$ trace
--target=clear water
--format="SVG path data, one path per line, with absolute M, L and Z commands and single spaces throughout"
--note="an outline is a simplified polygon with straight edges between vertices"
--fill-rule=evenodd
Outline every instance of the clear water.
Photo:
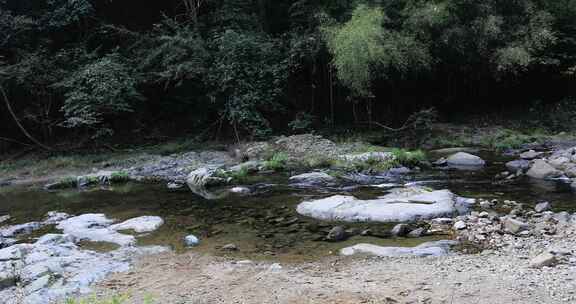
M 387 190 L 370 187 L 340 189 L 300 189 L 287 186 L 288 175 L 263 176 L 266 181 L 276 183 L 261 186 L 258 194 L 246 197 L 232 195 L 218 200 L 205 200 L 188 191 L 170 191 L 162 184 L 131 184 L 104 189 L 93 189 L 85 191 L 72 190 L 49 192 L 36 189 L 18 188 L 0 188 L 0 214 L 11 214 L 13 223 L 22 223 L 40 219 L 49 211 L 56 210 L 75 214 L 92 213 L 104 213 L 110 217 L 120 220 L 143 215 L 159 215 L 167 221 L 159 230 L 138 239 L 141 245 L 168 245 L 177 251 L 192 250 L 218 255 L 252 259 L 271 259 L 289 262 L 307 261 L 334 254 L 341 248 L 362 242 L 388 246 L 414 246 L 427 241 L 448 238 L 448 236 L 436 236 L 413 239 L 385 237 L 385 232 L 391 228 L 391 224 L 341 223 L 328 223 L 300 216 L 295 211 L 297 204 L 305 200 L 336 194 L 350 194 L 363 198 L 371 198 L 385 194 Z M 576 197 L 568 185 L 559 182 L 522 179 L 510 184 L 493 184 L 494 175 L 503 170 L 505 160 L 484 155 L 490 164 L 486 169 L 478 171 L 455 171 L 429 170 L 405 177 L 402 182 L 415 182 L 437 189 L 449 189 L 457 194 L 465 197 L 509 199 L 532 205 L 541 200 L 550 201 L 556 211 L 576 211 Z M 354 236 L 345 241 L 333 243 L 320 240 L 330 229 L 339 224 L 360 230 L 369 229 L 379 236 Z M 183 237 L 188 234 L 194 234 L 202 240 L 198 247 L 187 249 L 183 246 Z M 86 244 L 87 248 L 105 250 L 114 249 L 109 244 Z M 240 250 L 232 252 L 221 251 L 221 246 L 235 243 Z M 48 228 L 39 233 L 45 233 L 52 228 Z

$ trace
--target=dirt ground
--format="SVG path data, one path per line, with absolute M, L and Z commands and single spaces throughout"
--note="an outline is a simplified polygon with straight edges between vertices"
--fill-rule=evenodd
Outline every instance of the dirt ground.
M 246 261 L 234 261 L 200 255 L 191 252 L 180 255 L 168 254 L 145 257 L 131 272 L 116 274 L 99 286 L 99 294 L 131 294 L 133 303 L 142 303 L 145 298 L 153 298 L 155 303 L 188 303 L 192 304 L 223 303 L 280 303 L 284 304 L 307 303 L 313 304 L 336 303 L 342 304 L 355 303 L 447 303 L 451 304 L 470 303 L 496 304 L 509 303 L 575 303 L 573 293 L 576 288 L 576 274 L 573 269 L 559 267 L 536 270 L 527 267 L 525 257 L 513 257 L 496 253 L 476 255 L 457 255 L 439 258 L 373 258 L 363 257 L 349 258 L 331 257 L 315 263 L 291 265 L 284 265 Z

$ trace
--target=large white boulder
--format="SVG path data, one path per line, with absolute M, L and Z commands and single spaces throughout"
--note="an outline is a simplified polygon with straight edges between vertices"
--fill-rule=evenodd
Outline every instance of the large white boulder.
M 371 200 L 361 200 L 351 196 L 338 195 L 329 197 L 322 199 L 303 202 L 297 206 L 297 212 L 300 214 L 322 220 L 337 221 L 360 222 L 374 221 L 375 222 L 409 222 L 424 219 L 429 219 L 441 217 L 449 217 L 458 213 L 460 201 L 453 193 L 448 190 L 428 191 L 424 189 L 416 187 L 411 187 L 393 191 L 389 194 L 380 198 Z
M 56 228 L 62 230 L 64 234 L 67 234 L 72 236 L 79 240 L 86 240 L 96 242 L 103 242 L 114 243 L 123 246 L 127 246 L 134 245 L 136 240 L 134 236 L 119 233 L 110 227 L 113 221 L 114 220 L 109 219 L 103 214 L 86 214 L 75 217 L 72 217 L 59 223 Z
M 345 256 L 349 256 L 359 254 L 364 254 L 382 257 L 406 257 L 410 256 L 417 257 L 427 257 L 431 256 L 433 257 L 444 256 L 448 254 L 450 246 L 455 245 L 456 241 L 444 240 L 445 241 L 427 242 L 415 247 L 386 247 L 369 244 L 359 244 L 341 249 L 340 254 Z
M 459 152 L 454 154 L 453 154 L 447 158 L 447 164 L 450 166 L 468 166 L 477 167 L 484 166 L 486 163 L 483 159 L 475 155 L 470 154 L 465 152 Z

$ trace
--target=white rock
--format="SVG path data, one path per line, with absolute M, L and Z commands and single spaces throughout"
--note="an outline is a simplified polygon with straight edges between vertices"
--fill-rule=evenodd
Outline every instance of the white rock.
M 80 240 L 87 240 L 97 242 L 105 242 L 114 243 L 123 246 L 133 245 L 135 242 L 135 237 L 130 235 L 121 234 L 109 227 L 113 221 L 109 219 L 103 214 L 86 214 L 70 218 L 59 223 L 56 228 L 62 230 L 64 234 L 68 234 Z
M 2 215 L 4 216 L 0 216 L 0 224 L 2 224 L 2 223 L 7 221 L 11 219 L 11 216 L 9 215 Z
M 230 192 L 238 194 L 249 194 L 251 192 L 250 188 L 246 187 L 238 186 L 230 189 Z
M 541 155 L 542 153 L 537 152 L 533 150 L 529 150 L 529 151 L 524 152 L 520 154 L 520 158 L 526 160 L 531 160 L 535 159 Z
M 156 216 L 140 216 L 142 217 L 133 218 L 128 220 L 121 223 L 110 226 L 110 228 L 117 231 L 124 230 L 132 230 L 138 233 L 151 232 L 157 230 L 160 226 L 164 224 L 164 220 L 160 217 Z
M 340 157 L 342 160 L 350 162 L 359 162 L 374 161 L 385 162 L 393 160 L 395 158 L 392 152 L 367 152 L 367 153 L 353 154 L 349 154 L 341 156 Z
M 464 152 L 459 152 L 452 155 L 447 158 L 447 162 L 449 166 L 483 166 L 486 164 L 484 160 L 477 156 Z
M 441 190 L 428 192 L 422 189 L 414 187 L 403 189 L 406 193 L 396 192 L 378 199 L 370 200 L 360 200 L 352 196 L 337 195 L 322 199 L 303 202 L 297 206 L 297 213 L 322 220 L 355 222 L 360 221 L 391 222 L 408 222 L 417 220 L 451 216 L 457 213 L 457 200 L 455 195 L 448 190 Z
M 456 230 L 463 230 L 467 228 L 467 226 L 465 222 L 463 221 L 459 221 L 455 223 L 453 227 Z
M 192 235 L 189 235 L 184 238 L 184 243 L 185 241 L 186 246 L 191 247 L 196 246 L 198 245 L 200 241 L 199 240 L 196 236 Z
M 552 266 L 556 264 L 557 263 L 557 259 L 556 258 L 553 254 L 547 252 L 539 255 L 534 258 L 530 261 L 530 267 L 535 268 L 540 268 L 548 266 Z
M 546 161 L 542 160 L 535 160 L 534 163 L 530 169 L 528 170 L 527 175 L 530 177 L 538 179 L 542 179 L 558 177 L 561 175 L 561 172 L 557 170 L 553 167 L 549 165 Z
M 415 247 L 386 247 L 369 244 L 359 244 L 341 249 L 340 254 L 346 256 L 358 254 L 365 254 L 383 257 L 396 257 L 413 256 L 417 257 L 438 256 L 446 256 L 449 252 L 449 247 L 457 243 L 453 241 L 438 241 L 436 242 L 428 242 Z

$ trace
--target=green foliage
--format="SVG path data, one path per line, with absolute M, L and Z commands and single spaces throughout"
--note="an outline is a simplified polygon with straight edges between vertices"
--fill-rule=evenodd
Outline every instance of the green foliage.
M 116 171 L 118 172 L 114 172 L 111 174 L 110 181 L 112 183 L 122 183 L 126 182 L 130 180 L 130 177 L 128 173 L 123 171 Z
M 211 96 L 213 101 L 220 106 L 221 117 L 227 121 L 238 131 L 239 128 L 250 133 L 253 137 L 263 137 L 269 135 L 271 131 L 269 122 L 265 116 L 265 112 L 276 111 L 281 108 L 278 99 L 282 92 L 286 76 L 286 63 L 282 53 L 280 42 L 260 34 L 228 30 L 216 35 L 211 44 L 214 54 L 214 61 L 209 74 L 209 81 L 213 89 Z
M 233 183 L 243 183 L 247 181 L 250 174 L 250 172 L 247 167 L 243 167 L 238 170 L 217 172 L 216 176 L 219 177 L 224 178 L 226 179 L 231 178 Z
M 303 132 L 310 131 L 315 117 L 310 114 L 305 112 L 300 112 L 296 117 L 296 118 L 289 123 L 288 126 L 293 132 L 299 133 Z
M 266 170 L 281 171 L 285 170 L 287 168 L 288 162 L 288 156 L 286 153 L 280 152 L 276 152 L 271 158 L 264 162 L 264 167 Z
M 391 151 L 394 156 L 394 162 L 399 165 L 409 167 L 413 167 L 421 164 L 427 160 L 427 157 L 424 151 L 420 150 L 413 151 L 409 151 L 402 149 L 394 149 Z
M 133 104 L 143 98 L 136 89 L 137 81 L 127 66 L 122 63 L 118 54 L 112 54 L 81 67 L 77 72 L 55 85 L 64 91 L 65 99 L 62 109 L 66 118 L 64 125 L 71 128 L 86 126 L 96 129 L 96 137 L 114 131 L 106 127 L 100 128 L 107 117 L 133 111 Z
M 366 97 L 371 96 L 371 83 L 375 77 L 385 77 L 394 70 L 404 74 L 413 69 L 428 65 L 430 60 L 426 47 L 418 42 L 413 37 L 400 32 L 388 30 L 382 26 L 387 19 L 383 12 L 380 8 L 374 8 L 363 5 L 359 5 L 353 12 L 350 20 L 342 25 L 328 25 L 323 27 L 328 48 L 333 56 L 333 64 L 336 69 L 338 78 L 357 95 Z
M 539 101 L 533 102 L 530 108 L 530 114 L 529 119 L 525 122 L 534 127 L 546 128 L 551 131 L 576 131 L 576 98 L 567 97 L 554 104 L 549 104 L 547 105 Z
M 138 63 L 138 69 L 144 73 L 148 81 L 162 83 L 166 89 L 171 86 L 176 87 L 193 82 L 202 82 L 202 77 L 206 76 L 210 59 L 210 55 L 207 49 L 204 41 L 196 31 L 188 25 L 179 23 L 173 19 L 164 18 L 162 22 L 154 26 L 153 32 L 142 42 L 137 45 L 141 47 L 138 52 L 143 59 Z
M 524 144 L 529 143 L 534 141 L 538 137 L 524 134 L 508 129 L 504 129 L 482 139 L 482 145 L 489 147 L 498 151 L 503 151 L 511 149 L 516 149 L 520 148 Z

